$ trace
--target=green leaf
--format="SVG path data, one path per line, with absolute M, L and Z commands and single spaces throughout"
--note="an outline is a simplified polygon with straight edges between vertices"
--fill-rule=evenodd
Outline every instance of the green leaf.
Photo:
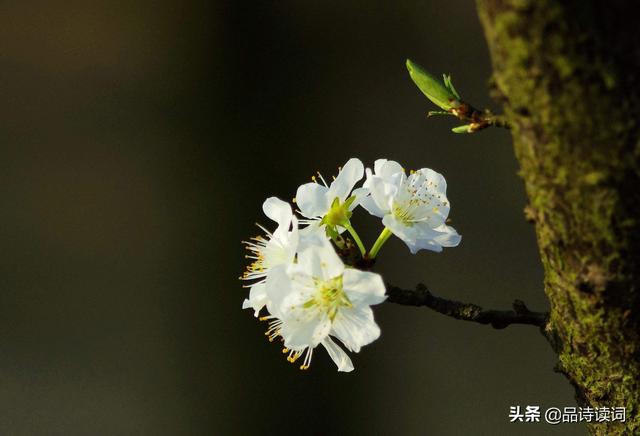
M 456 107 L 459 105 L 457 93 L 424 70 L 418 65 L 407 59 L 406 64 L 408 70 L 411 78 L 424 95 L 435 104 L 446 111 Z M 450 85 L 450 78 L 446 80 Z
M 460 126 L 452 128 L 452 131 L 455 133 L 471 133 L 470 127 L 472 126 L 470 125 L 463 125 L 461 126 Z
M 452 82 L 451 77 L 450 75 L 443 74 L 444 83 L 446 88 L 448 89 L 455 95 L 458 100 L 462 99 L 461 98 L 457 91 L 455 89 Z

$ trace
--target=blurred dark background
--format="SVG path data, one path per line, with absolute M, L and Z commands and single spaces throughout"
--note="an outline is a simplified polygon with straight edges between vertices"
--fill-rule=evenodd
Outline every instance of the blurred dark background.
M 259 206 L 271 194 L 287 200 L 317 169 L 329 175 L 353 155 L 371 165 L 377 157 L 393 158 L 412 168 L 431 167 L 447 176 L 454 226 L 464 236 L 461 246 L 439 254 L 422 252 L 413 257 L 397 239 L 386 244 L 377 268 L 390 281 L 407 287 L 424 280 L 436 294 L 503 309 L 518 297 L 538 311 L 547 307 L 533 229 L 523 218 L 525 199 L 507 131 L 491 130 L 470 136 L 451 134 L 451 119 L 425 119 L 425 111 L 434 109 L 411 82 L 403 64 L 408 56 L 437 73 L 450 72 L 459 91 L 478 106 L 490 106 L 487 87 L 491 65 L 473 2 L 460 0 L 417 2 L 346 2 L 74 1 L 6 1 L 0 3 L 0 429 L 1 435 L 167 434 L 305 434 L 496 435 L 585 434 L 581 425 L 509 424 L 508 411 L 511 405 L 575 406 L 571 385 L 553 370 L 555 356 L 535 327 L 515 326 L 502 331 L 453 320 L 428 310 L 383 304 L 374 309 L 383 333 L 380 339 L 352 357 L 357 370 L 350 374 L 339 374 L 324 352 L 316 353 L 311 370 L 304 373 L 287 363 L 278 346 L 264 340 L 264 325 L 239 308 L 246 293 L 237 279 L 245 263 L 240 241 L 258 232 L 254 222 L 268 223 Z M 374 240 L 380 223 L 363 211 L 354 220 L 368 245 Z

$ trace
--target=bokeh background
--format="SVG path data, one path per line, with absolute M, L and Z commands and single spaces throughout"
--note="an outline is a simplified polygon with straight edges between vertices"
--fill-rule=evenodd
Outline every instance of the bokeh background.
M 256 233 L 263 199 L 274 194 L 286 200 L 317 170 L 330 175 L 352 155 L 371 165 L 377 157 L 393 158 L 412 168 L 431 167 L 447 176 L 453 224 L 463 236 L 462 245 L 439 254 L 422 252 L 412 257 L 402 243 L 394 239 L 383 249 L 377 269 L 387 280 L 407 287 L 423 280 L 439 295 L 504 309 L 517 297 L 536 310 L 547 309 L 533 229 L 524 219 L 525 198 L 507 131 L 490 130 L 471 136 L 450 134 L 452 119 L 425 119 L 425 112 L 433 108 L 410 81 L 403 62 L 408 56 L 435 72 L 451 72 L 459 91 L 478 106 L 492 106 L 488 96 L 489 58 L 473 1 L 443 0 L 425 2 L 289 1 L 266 2 L 156 1 L 39 1 L 7 0 L 0 3 L 0 429 L 2 435 L 104 435 L 297 434 L 498 435 L 585 434 L 581 425 L 510 424 L 509 405 L 575 406 L 571 386 L 553 370 L 555 355 L 535 328 L 517 325 L 502 331 L 446 318 L 429 310 L 384 304 L 374 309 L 383 336 L 353 357 L 356 372 L 341 375 L 322 351 L 315 354 L 311 371 L 302 372 L 286 362 L 278 346 L 264 340 L 264 325 L 239 308 L 246 293 L 237 279 L 246 263 L 240 241 Z M 368 245 L 377 237 L 379 222 L 362 211 L 353 220 Z

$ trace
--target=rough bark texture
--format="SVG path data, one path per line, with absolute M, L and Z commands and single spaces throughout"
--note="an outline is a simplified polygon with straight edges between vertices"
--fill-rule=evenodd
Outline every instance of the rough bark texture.
M 640 28 L 632 1 L 478 0 L 479 11 L 492 57 L 495 87 L 512 127 L 513 142 L 530 203 L 525 212 L 535 224 L 540 253 L 545 273 L 545 290 L 552 305 L 547 333 L 559 357 L 558 367 L 576 388 L 578 402 L 582 405 L 626 407 L 627 423 L 589 423 L 590 433 L 600 435 L 640 435 L 640 138 Z

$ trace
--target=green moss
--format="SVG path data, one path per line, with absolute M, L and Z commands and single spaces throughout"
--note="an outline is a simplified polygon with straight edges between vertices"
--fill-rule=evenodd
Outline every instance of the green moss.
M 593 406 L 626 406 L 628 421 L 624 425 L 608 423 L 591 424 L 590 429 L 594 434 L 640 434 L 640 426 L 640 298 L 635 290 L 640 277 L 638 236 L 640 232 L 637 207 L 639 203 L 640 168 L 637 121 L 640 117 L 640 99 L 637 92 L 632 96 L 623 88 L 627 58 L 610 59 L 608 50 L 595 50 L 609 45 L 593 38 L 608 38 L 609 34 L 587 34 L 581 30 L 589 27 L 589 8 L 585 7 L 580 16 L 572 15 L 563 2 L 552 0 L 529 2 L 510 0 L 479 0 L 479 9 L 492 56 L 495 83 L 507 100 L 505 111 L 513 127 L 514 147 L 530 203 L 528 208 L 535 221 L 540 254 L 545 272 L 545 289 L 551 304 L 550 322 L 547 331 L 558 354 L 561 369 L 574 385 L 580 402 Z
M 585 183 L 589 185 L 596 185 L 605 180 L 607 176 L 605 172 L 599 171 L 592 171 L 590 172 L 585 174 L 584 177 L 584 183 Z
M 560 79 L 565 79 L 571 76 L 574 70 L 574 66 L 569 58 L 563 56 L 559 56 L 553 59 L 554 67 L 557 71 Z

